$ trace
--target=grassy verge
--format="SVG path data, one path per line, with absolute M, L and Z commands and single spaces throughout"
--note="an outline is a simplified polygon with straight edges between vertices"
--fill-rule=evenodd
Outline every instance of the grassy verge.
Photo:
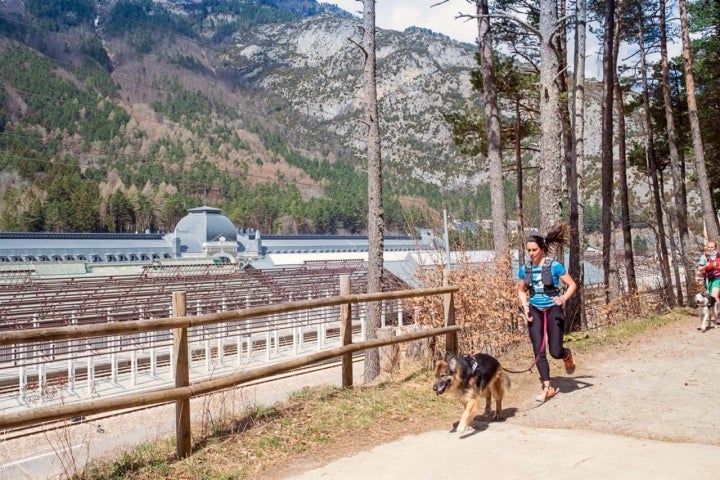
M 273 478 L 271 473 L 299 459 L 316 457 L 328 461 L 363 448 L 432 429 L 445 428 L 458 419 L 459 407 L 456 400 L 433 395 L 430 389 L 432 382 L 431 371 L 415 364 L 403 376 L 370 386 L 345 390 L 329 387 L 307 388 L 271 407 L 257 407 L 209 425 L 193 441 L 194 451 L 190 458 L 179 460 L 175 457 L 174 439 L 170 439 L 146 444 L 127 452 L 112 462 L 92 464 L 75 476 L 75 480 L 125 479 L 143 480 L 168 479 L 199 479 L 212 480 L 258 478 Z M 668 314 L 629 320 L 606 328 L 570 334 L 567 338 L 568 345 L 584 353 L 628 341 L 640 334 L 687 318 L 689 312 L 678 310 Z

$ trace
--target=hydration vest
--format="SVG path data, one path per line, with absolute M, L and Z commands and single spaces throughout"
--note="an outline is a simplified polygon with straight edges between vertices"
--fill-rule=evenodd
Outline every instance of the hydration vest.
M 705 254 L 707 262 L 705 266 L 704 272 L 707 279 L 712 280 L 720 276 L 720 259 L 717 253 L 712 260 L 709 255 Z
M 549 296 L 559 294 L 559 289 L 554 284 L 551 269 L 553 259 L 546 257 L 542 266 L 541 275 L 544 289 L 543 293 Z M 525 272 L 524 281 L 531 296 L 536 294 L 532 284 L 532 265 L 531 261 L 528 261 L 525 267 Z

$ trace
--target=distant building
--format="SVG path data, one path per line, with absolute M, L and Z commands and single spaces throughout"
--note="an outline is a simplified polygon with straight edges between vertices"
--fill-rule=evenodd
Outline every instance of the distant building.
M 84 263 L 89 266 L 131 264 L 144 264 L 182 258 L 218 260 L 222 263 L 235 263 L 237 256 L 237 241 L 236 228 L 228 218 L 222 215 L 220 209 L 204 206 L 188 210 L 189 214 L 179 221 L 172 234 L 94 233 L 9 232 L 0 232 L 0 263 L 14 263 L 38 265 L 48 263 Z
M 142 233 L 138 234 L 21 232 L 0 232 L 0 271 L 21 270 L 30 272 L 34 275 L 78 275 L 85 274 L 108 275 L 135 274 L 148 265 L 197 263 L 234 264 L 241 268 L 249 265 L 259 269 L 276 268 L 280 266 L 301 265 L 309 261 L 368 260 L 368 237 L 361 235 L 274 235 L 248 229 L 238 229 L 218 208 L 203 206 L 187 210 L 188 214 L 179 221 L 172 233 L 166 234 Z M 434 251 L 442 245 L 442 239 L 435 237 L 431 229 L 419 229 L 416 236 L 385 236 L 384 242 L 386 262 L 403 262 L 410 253 Z

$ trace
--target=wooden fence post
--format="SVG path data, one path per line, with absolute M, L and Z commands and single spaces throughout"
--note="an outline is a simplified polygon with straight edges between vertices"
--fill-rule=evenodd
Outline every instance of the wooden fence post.
M 444 318 L 444 322 L 445 326 L 452 326 L 456 324 L 455 314 L 454 297 L 453 292 L 443 294 Z M 457 346 L 457 332 L 452 332 L 446 333 L 446 351 L 454 355 L 458 355 Z M 443 287 L 450 286 L 450 270 L 446 268 L 443 272 Z
M 348 303 L 342 303 L 340 311 L 340 325 L 341 345 L 345 346 L 352 343 L 352 316 L 351 305 Z M 342 388 L 349 388 L 353 386 L 353 376 L 352 353 L 342 354 Z M 340 295 L 350 295 L 350 275 L 340 275 Z
M 187 458 L 191 453 L 191 429 L 190 398 L 176 400 L 176 410 L 175 414 L 176 420 L 176 452 L 178 458 Z M 175 380 L 175 388 L 189 386 L 189 359 L 188 336 L 187 328 L 177 328 L 173 330 L 174 338 Z M 178 317 L 186 316 L 186 291 L 173 292 L 172 298 L 173 310 L 173 316 Z

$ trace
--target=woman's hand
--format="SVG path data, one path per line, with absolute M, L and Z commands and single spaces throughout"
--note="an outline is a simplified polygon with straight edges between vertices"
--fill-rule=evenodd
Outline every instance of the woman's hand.
M 530 296 L 526 286 L 522 279 L 517 282 L 518 296 L 523 313 L 527 322 L 532 322 L 532 318 L 530 315 L 530 301 L 529 303 Z
M 560 296 L 554 297 L 553 300 L 556 305 L 561 306 L 565 304 L 566 302 L 565 297 L 561 295 Z

